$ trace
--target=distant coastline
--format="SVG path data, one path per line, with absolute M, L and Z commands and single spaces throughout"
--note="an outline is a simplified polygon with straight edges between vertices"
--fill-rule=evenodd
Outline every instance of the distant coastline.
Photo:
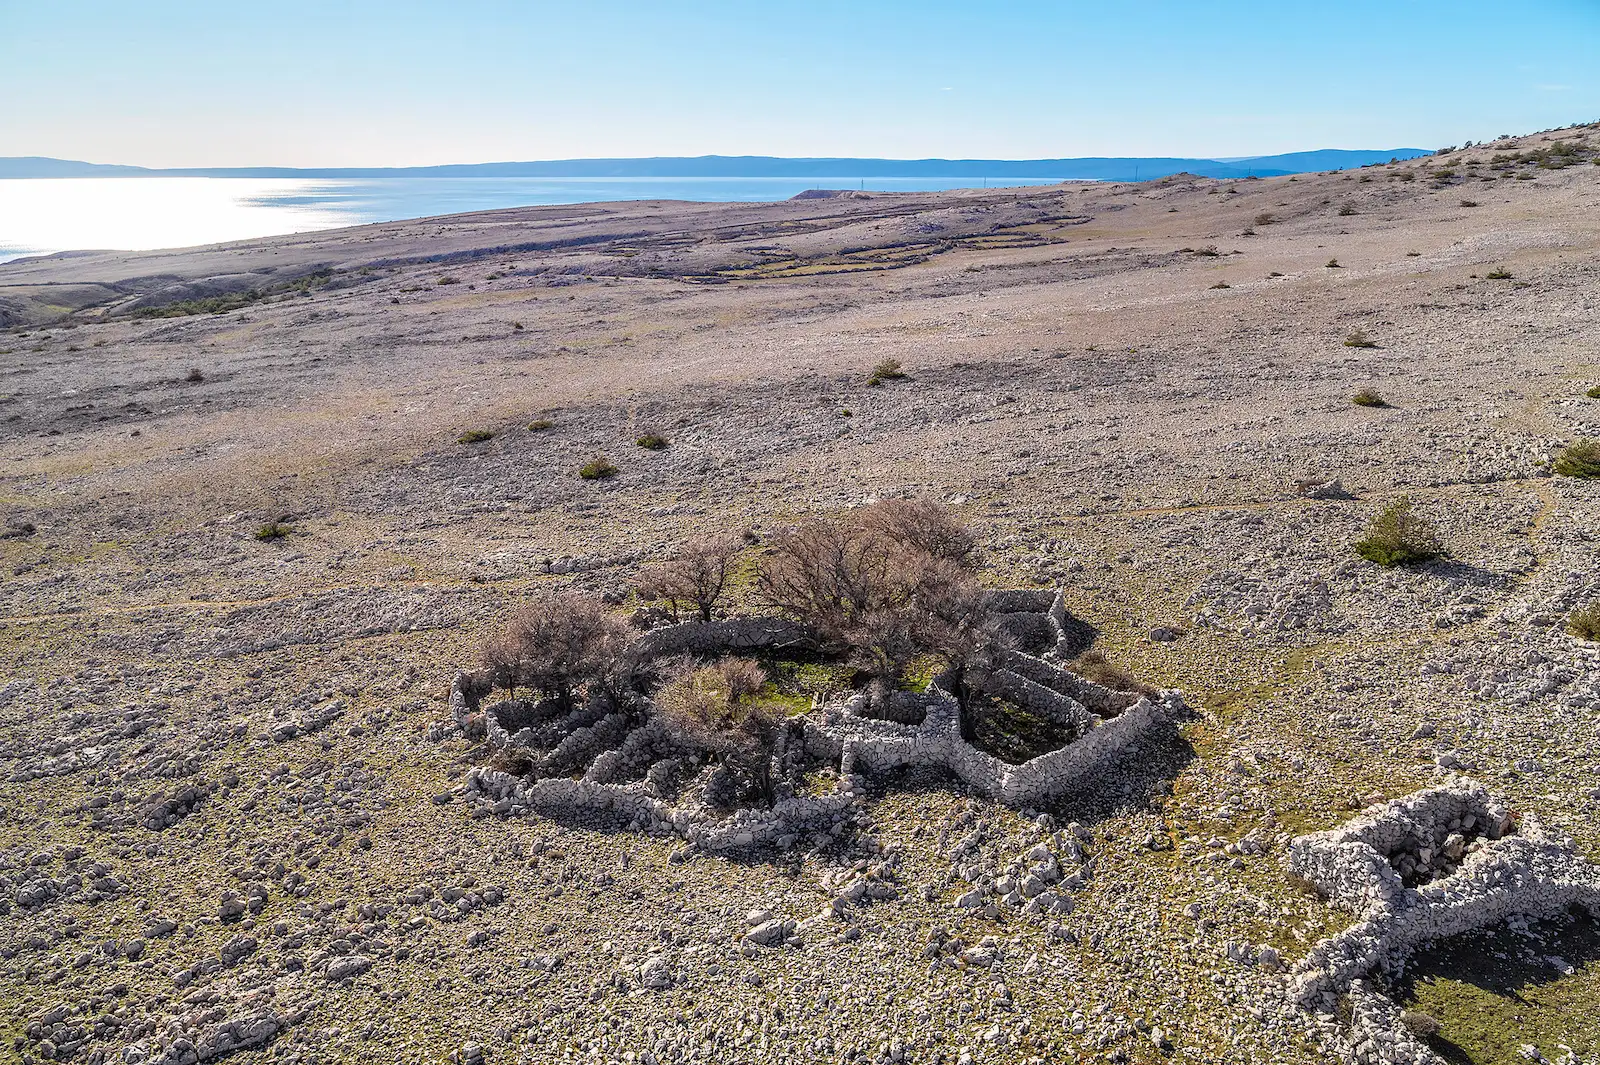
M 606 158 L 460 164 L 414 167 L 338 168 L 247 167 L 199 168 L 151 168 L 40 157 L 0 157 L 0 179 L 32 178 L 187 177 L 278 179 L 495 178 L 822 178 L 838 180 L 909 179 L 972 180 L 1149 180 L 1184 172 L 1214 178 L 1262 177 L 1357 167 L 1430 154 L 1425 148 L 1374 150 L 1328 149 L 1226 160 L 1178 157 L 1090 157 L 1024 160 L 958 159 L 797 158 L 753 156 Z
M 1409 149 L 1388 151 L 1318 151 L 1223 162 L 1177 158 L 977 160 L 788 159 L 765 157 L 722 157 L 576 160 L 432 167 L 310 170 L 281 168 L 148 169 L 36 157 L 0 158 L 0 263 L 34 255 L 93 248 L 135 250 L 189 246 L 363 224 L 526 206 L 645 200 L 771 202 L 813 190 L 864 190 L 870 192 L 926 192 L 962 188 L 1044 185 L 1067 181 L 1151 180 L 1182 172 L 1226 180 L 1353 167 L 1429 153 Z

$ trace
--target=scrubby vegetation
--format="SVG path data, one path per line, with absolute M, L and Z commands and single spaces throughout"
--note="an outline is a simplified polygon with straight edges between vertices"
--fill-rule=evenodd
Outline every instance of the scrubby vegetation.
M 460 435 L 456 441 L 461 444 L 470 444 L 484 442 L 493 439 L 496 434 L 492 431 L 486 430 L 468 430 Z
M 241 309 L 266 298 L 265 294 L 255 290 L 246 292 L 177 302 L 157 307 L 144 307 L 133 312 L 133 317 L 143 319 L 180 317 L 205 314 L 221 314 Z
M 623 680 L 622 652 L 628 639 L 625 625 L 607 611 L 599 601 L 570 590 L 541 592 L 513 613 L 503 633 L 489 640 L 483 648 L 483 662 L 495 684 L 513 692 L 523 686 L 554 702 L 563 712 L 570 712 L 579 693 L 595 688 L 616 688 Z
M 668 439 L 659 433 L 652 431 L 648 431 L 638 436 L 635 441 L 636 445 L 644 449 L 653 451 L 665 449 L 670 445 Z
M 1589 388 L 1585 394 L 1589 398 L 1600 399 L 1600 385 Z
M 655 701 L 667 719 L 691 744 L 716 757 L 742 791 L 753 791 L 769 802 L 774 798 L 773 752 L 787 715 L 781 702 L 760 698 L 768 676 L 755 661 L 741 658 L 726 658 L 708 666 L 684 669 L 658 690 Z
M 277 298 L 289 298 L 307 293 L 332 281 L 332 270 L 320 270 L 297 279 L 270 287 L 170 303 L 159 306 L 143 307 L 133 311 L 131 317 L 138 319 L 169 318 L 208 314 L 220 314 L 240 310 L 257 303 Z
M 258 527 L 254 535 L 258 541 L 267 542 L 282 539 L 294 533 L 294 528 L 290 525 L 284 523 L 280 520 L 273 520 L 265 523 Z
M 608 479 L 617 475 L 620 470 L 604 455 L 599 453 L 579 468 L 579 476 L 587 480 L 597 480 Z
M 1343 342 L 1344 346 L 1356 348 L 1376 348 L 1377 344 L 1362 330 L 1356 329 L 1346 336 Z
M 1141 682 L 1128 670 L 1112 663 L 1103 652 L 1091 649 L 1075 658 L 1068 664 L 1073 671 L 1093 682 L 1114 690 L 1140 694 L 1153 694 L 1155 689 Z
M 1414 513 L 1410 497 L 1402 496 L 1391 503 L 1371 520 L 1364 538 L 1355 544 L 1355 550 L 1361 557 L 1385 567 L 1393 567 L 1420 563 L 1439 558 L 1446 553 L 1432 522 Z
M 1486 279 L 1497 280 L 1508 280 L 1514 277 L 1513 273 L 1503 268 L 1497 268 L 1484 275 Z
M 1359 406 L 1374 408 L 1380 408 L 1388 406 L 1387 401 L 1374 389 L 1370 387 L 1362 387 L 1352 397 L 1352 402 Z
M 529 422 L 526 426 L 527 430 L 537 432 L 546 430 L 554 427 L 555 423 L 552 419 L 540 418 Z
M 897 359 L 890 358 L 881 361 L 874 366 L 867 381 L 868 385 L 874 387 L 881 385 L 884 381 L 904 379 L 908 376 L 903 370 L 901 362 Z
M 1590 438 L 1582 438 L 1566 446 L 1553 463 L 1552 469 L 1558 475 L 1588 480 L 1600 479 L 1600 439 Z
M 923 653 L 939 653 L 961 669 L 983 646 L 981 593 L 971 578 L 976 544 L 967 529 L 935 503 L 919 500 L 886 500 L 842 518 L 812 518 L 778 535 L 757 579 L 760 593 L 776 608 L 816 630 L 854 666 L 870 676 L 872 703 L 882 709 L 911 660 Z
M 1596 599 L 1576 609 L 1569 615 L 1567 628 L 1571 634 L 1581 639 L 1592 642 L 1600 642 L 1600 599 Z

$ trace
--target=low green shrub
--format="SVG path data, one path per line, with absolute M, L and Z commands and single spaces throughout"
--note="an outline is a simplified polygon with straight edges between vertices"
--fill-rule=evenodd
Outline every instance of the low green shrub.
M 1378 392 L 1370 387 L 1363 387 L 1352 396 L 1352 402 L 1356 405 L 1364 407 L 1376 408 L 1387 407 L 1388 403 Z
M 1585 393 L 1588 398 L 1600 399 L 1600 386 L 1590 387 L 1590 389 Z
M 1413 513 L 1410 497 L 1402 496 L 1387 506 L 1369 522 L 1365 537 L 1354 545 L 1356 553 L 1365 559 L 1385 567 L 1394 567 L 1430 561 L 1446 554 L 1433 523 Z
M 637 437 L 635 441 L 636 445 L 647 450 L 658 451 L 666 448 L 670 445 L 668 439 L 658 433 L 652 431 L 644 433 Z
M 483 442 L 493 439 L 495 435 L 494 431 L 482 430 L 470 430 L 463 433 L 457 438 L 457 442 L 461 444 L 471 444 Z
M 1515 274 L 1503 268 L 1497 268 L 1484 275 L 1487 279 L 1500 280 L 1512 279 Z
M 1344 346 L 1355 348 L 1376 348 L 1377 344 L 1368 337 L 1363 330 L 1355 329 L 1343 341 Z
M 293 527 L 276 520 L 265 523 L 258 528 L 254 535 L 258 541 L 267 542 L 278 540 L 286 537 L 294 532 Z
M 1600 642 L 1600 598 L 1577 608 L 1569 615 L 1567 629 L 1571 635 L 1590 642 Z
M 875 387 L 885 381 L 903 379 L 907 377 L 898 359 L 889 358 L 881 361 L 874 366 L 866 384 Z
M 554 427 L 555 423 L 552 419 L 541 418 L 529 422 L 526 427 L 530 431 L 542 431 Z
M 1566 446 L 1553 464 L 1552 469 L 1558 475 L 1588 480 L 1600 479 L 1600 439 L 1590 438 L 1582 438 Z
M 580 468 L 579 473 L 580 477 L 587 480 L 600 480 L 612 478 L 620 471 L 604 454 L 597 454 Z

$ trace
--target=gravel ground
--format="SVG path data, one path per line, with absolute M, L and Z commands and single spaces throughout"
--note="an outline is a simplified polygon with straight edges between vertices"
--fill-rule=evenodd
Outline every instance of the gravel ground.
M 1284 1002 L 1281 970 L 1351 918 L 1289 882 L 1281 862 L 1288 839 L 1458 772 L 1479 780 L 1600 858 L 1600 648 L 1565 633 L 1565 614 L 1599 595 L 1600 488 L 1547 471 L 1554 449 L 1600 427 L 1600 167 L 1492 163 L 1492 156 L 1600 135 L 1590 127 L 1362 171 L 1229 183 L 1180 177 L 1143 184 L 857 196 L 769 205 L 611 204 L 487 213 L 164 253 L 92 253 L 0 265 L 0 564 L 0 1033 L 17 1060 L 158 1061 L 221 1057 L 246 1062 L 1107 1061 L 1314 1062 L 1332 1053 Z M 603 824 L 480 817 L 455 789 L 488 752 L 442 730 L 449 682 L 518 598 L 547 583 L 624 593 L 637 566 L 710 529 L 767 531 L 798 515 L 910 492 L 948 500 L 981 535 L 988 584 L 1060 586 L 1107 656 L 1198 710 L 1173 747 L 1043 811 L 1006 810 L 940 780 L 875 781 L 866 824 L 838 842 L 729 862 Z M 989 918 L 954 905 L 975 867 L 1002 869 L 1057 831 L 1078 842 L 1070 914 Z M 1404 492 L 1438 525 L 1450 557 L 1415 569 L 1379 570 L 1350 549 L 1375 509 Z M 898 896 L 855 906 L 771 948 L 746 943 L 753 917 L 806 922 L 867 863 L 890 871 Z M 144 309 L 256 289 L 268 295 L 220 313 L 138 318 Z M 1446 1014 L 1465 1061 L 1499 1061 Z M 604 483 L 575 473 L 597 451 L 621 469 Z M 910 376 L 868 387 L 870 368 L 892 357 Z M 1335 480 L 1340 490 L 1307 499 L 1296 484 Z M 632 443 L 645 430 L 671 441 L 655 453 Z M 1352 404 L 1365 385 L 1390 405 Z

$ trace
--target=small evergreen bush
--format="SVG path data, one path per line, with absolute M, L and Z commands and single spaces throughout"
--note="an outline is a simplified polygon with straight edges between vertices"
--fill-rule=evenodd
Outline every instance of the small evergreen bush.
M 493 439 L 496 433 L 486 430 L 470 430 L 463 433 L 457 438 L 457 442 L 461 444 L 471 444 L 483 442 Z
M 1559 475 L 1588 480 L 1600 479 L 1600 439 L 1590 438 L 1582 438 L 1566 446 L 1553 464 L 1553 471 Z
M 1388 407 L 1386 400 L 1375 390 L 1369 387 L 1363 387 L 1353 395 L 1352 402 L 1359 406 L 1375 408 Z
M 635 440 L 636 445 L 647 450 L 658 451 L 666 448 L 670 445 L 668 439 L 658 433 L 651 431 L 640 435 Z
M 580 468 L 579 473 L 582 478 L 588 480 L 600 480 L 612 478 L 620 471 L 604 454 L 598 454 Z
M 1446 554 L 1432 523 L 1413 512 L 1410 497 L 1402 496 L 1383 509 L 1369 524 L 1365 537 L 1354 545 L 1358 555 L 1381 566 L 1394 567 L 1430 561 Z
M 898 359 L 889 358 L 881 361 L 874 367 L 868 379 L 867 385 L 875 387 L 888 380 L 898 380 L 908 377 Z

